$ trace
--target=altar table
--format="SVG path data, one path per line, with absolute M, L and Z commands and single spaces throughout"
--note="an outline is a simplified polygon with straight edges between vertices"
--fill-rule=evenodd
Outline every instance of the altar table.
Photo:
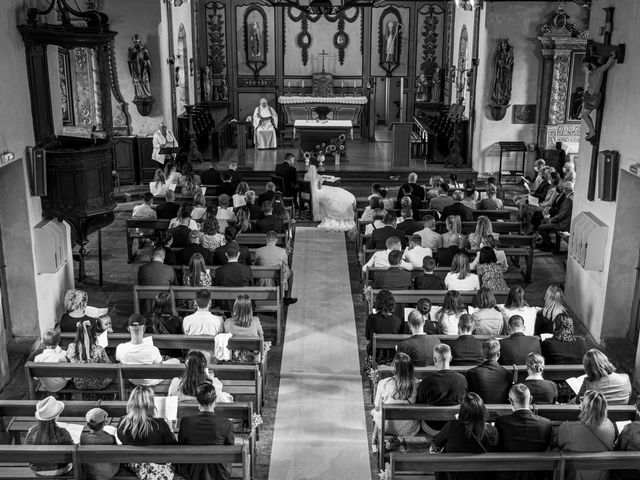
M 349 136 L 353 141 L 353 125 L 351 121 L 327 120 L 322 121 L 310 120 L 296 120 L 294 124 L 293 136 L 294 140 L 298 134 L 299 140 L 298 144 L 300 153 L 309 152 L 314 152 L 315 146 L 323 143 L 328 144 L 334 139 L 344 133 L 345 137 Z M 346 148 L 342 155 L 343 159 L 346 155 Z M 333 157 L 328 157 L 327 161 L 331 162 Z
M 363 107 L 368 102 L 367 97 L 361 96 L 342 97 L 338 96 L 330 97 L 300 96 L 279 96 L 278 101 L 285 115 L 285 125 L 292 126 L 297 120 L 313 120 L 317 119 L 316 108 L 322 106 L 329 108 L 328 118 L 332 120 L 342 120 L 349 121 L 355 126 L 360 125 L 360 119 Z

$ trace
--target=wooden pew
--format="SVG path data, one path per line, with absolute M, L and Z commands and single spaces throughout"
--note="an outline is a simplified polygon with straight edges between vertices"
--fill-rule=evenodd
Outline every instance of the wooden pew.
M 500 220 L 509 221 L 512 212 L 508 210 L 484 210 L 472 209 L 474 221 L 480 216 L 486 216 L 492 221 Z M 442 210 L 438 210 L 425 208 L 419 208 L 418 211 L 421 219 L 426 215 L 432 215 L 438 220 L 442 214 Z M 387 213 L 393 213 L 398 217 L 401 213 L 401 209 L 389 209 Z M 360 218 L 365 209 L 360 207 L 356 211 L 358 218 Z
M 414 305 L 420 298 L 427 298 L 431 301 L 433 305 L 442 305 L 445 296 L 447 292 L 446 290 L 392 290 L 391 293 L 397 303 Z M 376 295 L 380 292 L 380 290 L 368 289 L 366 295 L 366 301 L 368 305 L 368 313 L 371 313 Z M 460 291 L 460 297 L 462 302 L 467 305 L 472 305 L 476 292 L 474 291 Z M 493 291 L 497 304 L 504 304 L 509 292 L 507 291 Z
M 135 259 L 136 255 L 133 251 L 134 238 L 155 238 L 159 232 L 167 230 L 170 222 L 170 220 L 163 219 L 159 220 L 143 219 L 126 219 L 126 224 L 125 229 L 127 248 L 127 258 L 128 263 L 132 263 Z
M 67 474 L 61 476 L 51 477 L 57 479 L 71 479 L 80 480 L 81 478 L 76 470 L 77 460 L 77 445 L 0 445 L 0 479 L 14 480 L 19 479 L 40 480 L 47 477 L 37 476 L 29 467 L 29 463 L 74 463 L 74 468 Z
M 253 286 L 247 287 L 175 287 L 141 286 L 136 285 L 133 289 L 134 313 L 140 313 L 140 300 L 152 300 L 160 293 L 169 291 L 174 309 L 176 312 L 176 300 L 194 300 L 196 291 L 205 289 L 210 291 L 212 300 L 235 300 L 238 295 L 243 294 L 249 295 L 256 305 L 256 313 L 266 313 L 275 314 L 276 318 L 276 344 L 279 344 L 281 337 L 282 307 L 282 299 L 280 293 L 280 287 L 257 287 Z
M 91 378 L 108 378 L 112 379 L 112 383 L 106 388 L 102 390 L 77 390 L 70 381 L 66 387 L 59 391 L 61 393 L 92 393 L 115 394 L 121 399 L 127 399 L 119 364 L 93 364 L 71 363 L 46 363 L 26 362 L 24 367 L 27 386 L 28 398 L 32 400 L 37 398 L 36 392 L 39 386 L 40 382 L 35 380 L 35 378 L 80 378 L 84 377 Z

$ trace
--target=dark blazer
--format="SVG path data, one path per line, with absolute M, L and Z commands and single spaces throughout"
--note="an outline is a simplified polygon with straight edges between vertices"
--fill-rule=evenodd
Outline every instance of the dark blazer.
M 434 274 L 423 274 L 414 278 L 414 288 L 417 290 L 447 290 L 443 278 Z
M 484 361 L 481 350 L 483 341 L 471 335 L 460 335 L 457 339 L 446 342 L 450 345 L 452 357 L 451 365 L 478 365 Z
M 537 404 L 553 404 L 557 401 L 558 391 L 555 382 L 547 380 L 539 380 L 536 379 L 532 380 L 525 380 L 520 382 L 528 387 L 530 391 L 532 400 L 530 402 Z
M 513 379 L 513 374 L 495 361 L 485 361 L 467 372 L 467 379 L 469 387 L 469 391 L 477 393 L 483 400 L 486 404 L 503 403 L 508 403 L 508 395 Z
M 412 277 L 411 272 L 401 269 L 398 267 L 390 267 L 385 271 L 376 271 L 373 283 L 373 288 L 376 289 L 403 290 L 412 289 Z
M 233 185 L 234 189 L 234 193 L 235 193 L 235 189 L 239 183 L 243 181 L 243 178 L 241 174 L 234 170 L 227 170 L 227 171 L 231 176 L 231 182 L 229 182 Z
M 417 184 L 413 184 L 405 183 L 398 191 L 397 201 L 399 205 L 401 200 L 405 196 L 409 196 L 412 200 L 412 206 L 417 209 L 420 209 L 425 198 L 425 191 L 423 187 Z M 407 194 L 405 192 L 411 192 Z
M 214 285 L 219 286 L 227 286 L 231 287 L 240 286 L 251 286 L 253 282 L 253 277 L 251 267 L 247 265 L 236 262 L 232 262 L 221 266 L 215 271 Z
M 230 182 L 223 182 L 218 186 L 217 191 L 217 195 L 219 196 L 225 194 L 231 197 L 235 194 L 236 186 L 238 186 Z
M 404 240 L 405 236 L 404 232 L 386 224 L 383 228 L 376 229 L 372 232 L 371 236 L 368 240 L 366 246 L 367 249 L 375 249 L 382 250 L 386 249 L 386 240 L 391 237 L 398 237 L 402 241 L 404 246 Z
M 212 166 L 212 167 L 201 173 L 200 178 L 201 176 L 201 183 L 204 185 L 218 185 L 222 183 L 219 172 L 217 168 Z
M 216 248 L 213 255 L 213 265 L 224 265 L 228 263 L 228 259 L 226 255 L 227 248 L 228 244 L 223 246 Z M 238 260 L 239 263 L 247 265 L 251 265 L 251 255 L 248 247 L 243 245 L 239 245 L 240 252 Z
M 274 173 L 277 176 L 283 177 L 285 190 L 284 192 L 285 196 L 290 196 L 295 195 L 297 190 L 297 186 L 298 176 L 297 169 L 286 162 L 283 162 L 276 165 Z
M 552 424 L 550 420 L 539 416 L 528 410 L 516 410 L 510 415 L 506 415 L 496 419 L 495 426 L 498 432 L 498 441 L 497 450 L 505 452 L 543 452 L 548 450 L 552 433 Z M 549 478 L 548 472 L 531 471 L 531 472 L 499 472 L 497 479 L 532 480 L 543 480 Z
M 405 219 L 401 223 L 397 225 L 397 230 L 402 231 L 406 235 L 411 235 L 420 230 L 424 228 L 422 224 L 411 218 L 409 219 Z
M 569 342 L 562 342 L 554 338 L 550 338 L 542 342 L 541 346 L 542 354 L 545 358 L 545 363 L 550 365 L 553 364 L 581 364 L 586 350 L 585 342 L 582 338 L 576 337 L 575 341 Z
M 452 263 L 453 258 L 456 254 L 460 253 L 460 249 L 457 245 L 453 245 L 446 248 L 439 248 L 434 254 L 434 258 L 438 266 L 445 267 L 450 267 Z
M 558 230 L 563 231 L 569 231 L 570 229 L 572 210 L 573 201 L 573 197 L 569 196 L 564 198 L 561 203 L 558 210 L 557 214 L 553 216 L 549 219 L 549 223 L 554 224 Z
M 138 285 L 145 286 L 162 286 L 177 285 L 177 280 L 175 271 L 171 266 L 155 261 L 150 262 L 141 266 L 138 271 Z
M 546 197 L 549 187 L 550 189 L 550 184 L 545 180 L 543 180 L 535 191 L 530 194 L 535 197 L 540 201 L 544 201 Z
M 416 403 L 438 406 L 454 405 L 459 404 L 464 396 L 467 392 L 468 387 L 466 377 L 460 373 L 450 370 L 440 370 L 422 379 L 418 387 Z
M 171 247 L 176 248 L 183 248 L 189 246 L 189 240 L 190 230 L 187 226 L 183 225 L 179 225 L 169 230 L 168 230 L 172 235 L 173 240 L 171 246 Z
M 212 265 L 213 261 L 213 257 L 210 250 L 207 249 L 198 244 L 191 244 L 179 251 L 176 255 L 176 259 L 179 265 L 188 265 L 191 258 L 193 254 L 199 253 L 203 256 L 205 261 L 205 265 Z
M 166 201 L 168 202 L 161 203 L 157 205 L 156 209 L 157 219 L 172 219 L 176 217 L 179 209 L 179 205 L 174 202 L 170 202 Z
M 409 338 L 399 343 L 396 348 L 396 351 L 405 353 L 411 357 L 414 367 L 422 367 L 434 365 L 433 358 L 433 348 L 441 343 L 439 339 L 431 335 L 421 334 L 423 335 L 413 335 Z
M 264 214 L 261 209 L 261 207 L 255 204 L 248 204 L 246 205 L 250 212 L 250 220 L 258 220 L 264 218 Z
M 257 201 L 256 200 L 256 205 L 261 208 L 262 204 L 266 201 L 273 201 L 274 195 L 275 197 L 275 192 L 273 191 L 268 190 L 263 193 L 259 195 Z
M 274 215 L 269 215 L 263 217 L 256 221 L 256 226 L 255 231 L 258 233 L 266 233 L 270 231 L 274 231 L 278 233 L 282 233 L 284 231 L 283 227 L 283 223 L 281 219 Z
M 467 206 L 460 202 L 456 202 L 451 205 L 444 207 L 442 211 L 442 218 L 445 219 L 451 215 L 458 215 L 461 217 L 461 221 L 473 221 L 473 211 Z
M 182 418 L 180 422 L 180 430 L 178 436 L 178 443 L 184 445 L 234 445 L 233 423 L 213 412 L 200 412 L 199 414 Z M 183 464 L 177 466 L 184 478 L 199 480 L 229 480 L 231 476 L 231 464 Z
M 511 337 L 500 339 L 500 354 L 499 363 L 508 365 L 515 364 L 525 364 L 527 355 L 532 352 L 541 353 L 540 343 L 537 337 L 527 336 L 522 332 L 512 334 Z

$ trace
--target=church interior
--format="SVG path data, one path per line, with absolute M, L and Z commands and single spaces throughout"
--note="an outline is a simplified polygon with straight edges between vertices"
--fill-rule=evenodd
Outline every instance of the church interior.
M 640 479 L 640 147 L 634 121 L 640 90 L 640 1 L 624 0 L 5 0 L 1 2 L 0 88 L 0 208 L 0 478 L 4 478 L 285 480 L 332 478 L 376 479 Z M 460 341 L 477 342 L 463 353 Z M 540 383 L 556 393 L 546 399 Z

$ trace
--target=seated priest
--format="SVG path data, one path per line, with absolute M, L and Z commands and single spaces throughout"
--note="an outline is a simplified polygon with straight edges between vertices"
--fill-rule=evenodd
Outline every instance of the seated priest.
M 254 144 L 256 149 L 268 149 L 277 147 L 277 134 L 276 129 L 278 122 L 278 117 L 276 112 L 273 108 L 269 106 L 266 99 L 262 98 L 259 105 L 255 110 L 253 116 L 254 138 Z

